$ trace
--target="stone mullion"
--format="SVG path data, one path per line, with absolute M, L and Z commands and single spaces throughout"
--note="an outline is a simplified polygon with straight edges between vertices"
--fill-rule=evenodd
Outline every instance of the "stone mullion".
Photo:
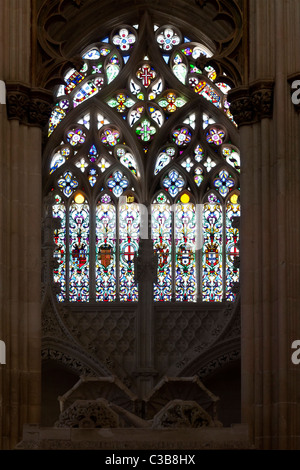
M 96 302 L 96 278 L 95 274 L 96 264 L 96 255 L 97 257 L 96 248 L 96 204 L 91 197 L 88 199 L 89 205 L 89 302 Z

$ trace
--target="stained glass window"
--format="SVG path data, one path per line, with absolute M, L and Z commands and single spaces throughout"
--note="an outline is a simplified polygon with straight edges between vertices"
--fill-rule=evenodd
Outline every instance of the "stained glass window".
M 214 193 L 209 195 L 207 202 L 204 204 L 203 215 L 203 227 L 202 274 L 202 299 L 205 301 L 214 301 L 221 302 L 223 299 L 223 273 L 222 269 L 223 257 L 223 220 L 222 207 L 218 198 Z
M 138 287 L 135 278 L 135 257 L 137 254 L 139 245 L 140 215 L 139 205 L 136 203 L 129 203 L 125 202 L 120 205 L 119 214 L 119 227 L 120 249 L 120 301 L 134 301 L 138 300 Z
M 114 301 L 116 298 L 116 209 L 114 204 L 113 204 L 110 196 L 105 194 L 100 199 L 96 207 L 96 257 L 95 274 L 96 296 L 96 301 Z
M 158 302 L 232 302 L 236 300 L 239 280 L 239 231 L 237 222 L 241 212 L 239 201 L 241 162 L 236 125 L 230 112 L 228 92 L 234 85 L 225 64 L 220 65 L 209 40 L 197 37 L 177 25 L 156 24 L 142 32 L 139 25 L 120 24 L 78 52 L 83 63 L 66 71 L 54 92 L 54 102 L 48 125 L 48 142 L 45 153 L 45 195 L 53 191 L 55 202 L 52 207 L 52 215 L 57 223 L 52 231 L 55 263 L 51 274 L 59 289 L 55 296 L 58 302 L 136 302 L 140 299 L 137 265 L 137 258 L 141 251 L 142 225 L 148 225 L 157 262 L 156 279 L 153 283 L 153 301 Z M 150 220 L 142 221 L 141 204 L 146 208 Z
M 237 194 L 233 194 L 230 198 L 226 205 L 226 301 L 234 301 L 236 297 L 236 290 L 239 280 L 239 268 L 238 264 L 239 252 L 239 231 L 238 226 L 236 226 L 234 222 L 240 217 L 240 208 L 239 199 Z
M 66 236 L 66 208 L 64 203 L 59 195 L 55 195 L 55 202 L 52 208 L 52 213 L 53 217 L 58 218 L 60 223 L 60 227 L 54 230 L 54 240 L 55 246 L 54 253 L 54 257 L 58 265 L 53 269 L 53 281 L 59 284 L 60 288 L 57 298 L 60 303 L 66 300 L 66 249 L 67 245 Z
M 89 205 L 85 198 L 80 194 L 74 198 L 70 206 L 69 213 L 69 288 L 69 300 L 73 302 L 88 301 L 89 299 L 89 218 Z
M 196 237 L 196 224 L 195 205 L 190 202 L 190 198 L 186 194 L 186 197 L 181 197 L 176 205 L 175 214 L 175 243 L 176 247 L 175 276 L 175 298 L 179 301 L 196 301 L 197 292 L 196 271 L 195 255 Z
M 153 202 L 152 207 L 152 217 L 151 219 L 153 246 L 158 258 L 158 263 L 157 282 L 154 286 L 154 301 L 171 301 L 172 297 L 172 216 L 171 205 L 169 200 L 164 193 L 160 193 Z

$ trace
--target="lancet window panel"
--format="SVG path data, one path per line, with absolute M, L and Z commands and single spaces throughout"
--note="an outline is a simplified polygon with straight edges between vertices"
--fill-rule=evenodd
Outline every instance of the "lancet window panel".
M 99 196 L 96 204 L 90 203 L 81 191 L 77 191 L 71 200 L 66 201 L 58 194 L 54 195 L 55 202 L 52 207 L 52 217 L 59 219 L 59 227 L 54 229 L 53 234 L 55 266 L 52 273 L 54 282 L 58 284 L 60 290 L 56 295 L 58 302 L 112 302 L 116 300 L 125 301 L 138 301 L 138 288 L 135 273 L 135 260 L 139 250 L 140 230 L 140 213 L 139 204 L 134 202 L 134 196 L 128 195 L 117 201 L 106 192 Z

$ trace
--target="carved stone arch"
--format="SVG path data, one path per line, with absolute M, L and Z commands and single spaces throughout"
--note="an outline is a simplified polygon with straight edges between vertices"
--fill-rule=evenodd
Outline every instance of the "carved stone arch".
M 128 19 L 138 24 L 146 9 L 153 21 L 168 24 L 170 20 L 170 11 L 172 11 L 172 17 L 177 20 L 175 25 L 193 33 L 198 33 L 198 37 L 210 41 L 217 53 L 218 59 L 233 76 L 236 84 L 240 84 L 244 66 L 241 48 L 243 17 L 243 13 L 237 1 L 221 0 L 196 1 L 192 3 L 186 0 L 180 0 L 176 3 L 169 1 L 162 2 L 156 1 L 150 3 L 144 0 L 136 0 L 133 4 L 126 1 L 118 4 L 118 16 L 114 15 L 116 4 L 108 0 L 101 2 L 70 0 L 56 0 L 52 2 L 44 1 L 37 14 L 38 38 L 40 47 L 36 58 L 38 74 L 37 78 L 38 86 L 49 88 L 59 76 L 62 67 L 69 63 L 76 62 L 77 55 L 84 46 L 95 41 L 99 30 L 99 17 L 102 24 L 107 25 L 98 33 L 106 34 L 120 22 L 128 23 Z
M 189 318 L 189 309 L 194 309 L 190 316 L 199 316 L 198 308 L 207 320 L 210 338 L 203 351 L 195 349 L 197 338 L 193 337 L 192 341 L 184 341 L 185 353 L 181 361 L 180 355 L 182 350 L 176 352 L 176 346 L 172 345 L 177 356 L 178 360 L 173 359 L 171 354 L 168 358 L 168 363 L 166 369 L 164 362 L 160 363 L 160 354 L 164 355 L 164 351 L 160 351 L 157 356 L 153 346 L 153 355 L 157 362 L 153 368 L 149 366 L 143 370 L 138 366 L 140 351 L 147 349 L 140 345 L 147 335 L 141 330 L 147 326 L 147 333 L 151 330 L 151 317 L 156 315 L 157 306 L 152 305 L 152 297 L 148 297 L 149 311 L 146 315 L 143 303 L 136 306 L 125 306 L 117 302 L 113 305 L 95 304 L 94 285 L 95 274 L 91 274 L 91 294 L 89 298 L 90 304 L 86 302 L 77 305 L 66 300 L 66 305 L 55 305 L 56 314 L 64 325 L 65 331 L 65 337 L 58 340 L 57 348 L 60 355 L 60 349 L 71 358 L 74 350 L 74 357 L 81 361 L 89 363 L 94 361 L 98 371 L 106 366 L 108 374 L 112 372 L 122 380 L 132 381 L 132 385 L 141 394 L 142 375 L 154 377 L 166 373 L 173 376 L 181 376 L 184 372 L 186 367 L 210 351 L 232 319 L 232 312 L 228 313 L 224 305 L 224 299 L 219 299 L 221 303 L 214 306 L 212 317 L 205 311 L 211 308 L 201 304 L 201 298 L 196 291 L 193 300 L 195 307 L 190 304 L 177 304 L 176 309 L 179 316 Z M 48 35 L 40 39 L 40 44 L 53 56 L 51 60 L 41 63 L 39 80 L 43 81 L 45 88 L 51 88 L 57 77 L 54 72 L 53 81 L 50 75 L 55 69 L 55 64 L 60 74 L 72 65 L 79 71 L 80 61 L 74 52 L 80 52 L 94 42 L 103 38 L 104 32 L 109 33 L 120 21 L 126 24 L 135 16 L 146 24 L 149 31 L 151 26 L 146 17 L 137 10 L 136 5 L 145 6 L 151 20 L 155 22 L 159 20 L 159 25 L 170 24 L 183 28 L 183 36 L 189 33 L 187 17 L 182 9 L 187 7 L 188 2 L 181 0 L 173 11 L 171 19 L 167 14 L 166 5 L 155 4 L 150 6 L 147 2 L 136 1 L 134 7 L 129 7 L 128 2 L 122 2 L 121 10 L 124 6 L 124 13 L 110 21 L 106 12 L 103 18 L 104 25 L 103 30 L 97 32 L 100 37 L 96 37 L 96 23 L 90 12 L 100 10 L 99 2 L 88 0 L 84 1 L 76 9 L 73 1 L 53 0 L 51 11 L 47 9 L 46 3 L 43 3 L 49 17 L 45 22 L 45 29 Z M 213 154 L 214 150 L 205 141 L 205 133 L 202 127 L 202 113 L 206 112 L 215 119 L 216 123 L 227 129 L 234 144 L 238 146 L 238 129 L 228 118 L 225 113 L 216 108 L 212 103 L 178 80 L 160 56 L 162 67 L 162 74 L 167 70 L 168 88 L 173 89 L 178 86 L 178 90 L 184 90 L 189 99 L 186 109 L 178 109 L 178 113 L 175 117 L 169 116 L 165 126 L 160 134 L 154 137 L 153 144 L 144 155 L 140 148 L 138 139 L 134 142 L 135 134 L 131 139 L 126 137 L 134 128 L 126 130 L 125 124 L 121 117 L 116 114 L 101 101 L 110 98 L 110 93 L 117 91 L 119 84 L 122 90 L 126 85 L 121 79 L 128 79 L 130 72 L 119 76 L 98 94 L 87 100 L 71 110 L 50 136 L 44 151 L 45 159 L 60 143 L 67 128 L 78 121 L 77 117 L 83 115 L 89 111 L 95 113 L 99 109 L 103 114 L 107 114 L 111 125 L 115 123 L 123 132 L 122 144 L 127 146 L 141 156 L 141 169 L 143 162 L 144 168 L 137 189 L 137 197 L 140 202 L 148 201 L 157 190 L 153 185 L 151 180 L 158 182 L 169 170 L 165 169 L 153 179 L 153 174 L 145 164 L 151 165 L 151 159 L 155 160 L 158 152 L 168 142 L 173 143 L 172 132 L 176 127 L 193 126 L 193 120 L 189 115 L 195 112 L 200 119 L 192 133 L 191 149 L 196 141 L 205 145 L 208 154 Z M 213 50 L 219 52 L 225 50 L 225 43 L 221 46 L 216 45 L 209 37 L 208 33 L 213 31 L 213 11 L 220 9 L 223 1 L 207 2 L 208 9 L 204 15 L 211 17 L 211 30 L 208 29 L 202 33 L 194 20 L 190 31 L 195 35 L 195 39 L 201 40 Z M 142 269 L 137 270 L 138 277 L 144 296 L 146 291 L 146 287 L 151 275 L 156 273 L 155 263 L 150 264 L 152 251 L 151 240 L 148 244 L 148 253 L 145 247 L 144 239 L 140 245 Z M 193 185 L 192 174 L 188 174 L 181 164 L 183 159 L 188 156 L 189 146 L 169 168 L 174 168 L 182 175 L 186 182 L 185 187 L 195 199 L 196 204 L 203 194 Z M 117 161 L 113 163 L 111 158 L 111 167 L 99 179 L 94 189 L 94 193 L 98 195 L 102 186 L 106 190 L 106 178 L 118 168 L 122 168 Z M 226 35 L 232 26 L 225 25 L 227 17 L 223 15 L 219 18 L 221 26 L 217 28 L 219 36 Z M 55 25 L 57 18 L 55 11 L 64 16 L 67 21 L 65 30 L 59 31 Z M 137 53 L 142 50 L 142 44 L 138 44 L 139 50 L 133 50 L 130 60 L 133 65 L 138 64 L 141 58 Z M 69 38 L 65 37 L 66 32 L 78 27 L 76 34 L 83 37 L 72 45 L 73 31 Z M 48 175 L 44 166 L 46 183 L 43 188 L 48 191 L 50 187 L 52 175 Z M 172 296 L 170 295 L 170 304 L 177 300 L 174 287 Z M 149 344 L 156 341 L 155 332 L 152 337 L 146 338 Z M 135 176 L 129 174 L 129 170 L 124 168 L 124 173 L 129 176 L 132 183 Z M 196 9 L 199 15 L 199 5 L 192 5 L 188 4 L 192 10 Z M 143 316 L 143 325 L 141 329 L 138 319 Z M 163 304 L 162 310 L 168 311 L 170 306 Z M 195 266 L 201 263 L 199 253 Z M 94 243 L 95 235 L 92 231 L 91 243 Z M 86 33 L 90 26 L 94 30 L 90 33 Z M 144 93 L 146 97 L 143 101 L 149 101 L 148 94 Z M 116 322 L 114 326 L 106 325 L 110 322 Z M 154 57 L 160 53 L 158 46 Z M 107 353 L 106 348 L 111 348 L 112 353 Z M 152 379 L 147 379 L 148 388 Z M 136 12 L 130 17 L 131 10 Z M 96 201 L 91 199 L 92 206 Z M 221 320 L 218 324 L 218 313 Z M 85 29 L 79 21 L 80 17 Z M 107 2 L 101 5 L 103 9 Z M 196 281 L 201 284 L 201 278 Z M 81 148 L 77 155 L 80 157 Z M 217 67 L 222 70 L 221 64 Z M 219 98 L 223 100 L 223 94 Z M 124 332 L 130 331 L 130 335 Z M 48 341 L 47 335 L 44 341 Z M 123 322 L 124 327 L 119 325 Z M 232 81 L 236 82 L 233 76 Z M 186 122 L 187 118 L 191 120 Z
M 96 27 L 90 12 L 96 11 L 99 6 L 89 1 L 79 3 L 79 8 L 74 9 L 75 4 L 69 1 L 57 0 L 49 7 L 46 3 L 42 4 L 41 8 L 38 15 L 38 21 L 43 20 L 44 28 L 38 30 L 40 44 L 49 53 L 52 51 L 53 60 L 57 60 L 60 55 L 62 59 L 60 73 L 69 67 L 79 65 L 78 54 L 72 56 L 72 60 L 64 60 L 64 51 L 72 41 L 72 36 L 65 36 L 66 32 L 72 27 L 72 31 L 78 30 L 78 36 L 83 38 L 86 47 L 87 38 L 91 44 L 97 39 L 100 40 L 99 36 L 92 37 L 93 32 L 86 31 L 94 31 Z M 201 32 L 198 24 L 187 29 L 186 19 L 182 18 L 182 12 L 185 2 L 181 1 L 179 7 L 175 9 L 172 21 L 179 27 L 183 28 L 195 35 L 195 37 L 209 45 L 212 50 L 223 51 L 225 42 L 227 44 L 233 41 L 234 34 L 228 32 L 233 28 L 238 26 L 239 20 L 234 16 L 242 15 L 238 8 L 231 8 L 228 3 L 220 1 L 214 2 L 210 2 L 202 6 L 198 5 L 188 8 L 195 8 L 199 15 L 199 7 L 206 11 L 201 11 L 201 22 L 206 15 L 211 18 L 206 24 L 211 23 L 210 28 L 206 27 L 206 31 Z M 237 131 L 235 127 L 228 119 L 224 113 L 218 112 L 213 104 L 198 96 L 190 89 L 182 84 L 172 75 L 171 71 L 164 62 L 160 56 L 158 48 L 153 51 L 158 55 L 166 74 L 170 77 L 171 82 L 175 84 L 180 89 L 184 90 L 190 98 L 189 108 L 188 112 L 201 107 L 208 110 L 220 123 L 231 129 L 230 133 L 234 135 L 234 141 L 237 142 Z M 145 13 L 137 13 L 142 25 L 145 24 L 147 28 L 140 28 L 138 32 L 143 35 L 150 26 L 147 22 L 147 16 L 153 21 L 159 21 L 161 25 L 167 20 L 164 9 L 159 5 L 149 7 L 148 3 L 145 7 Z M 147 156 L 148 165 L 151 165 L 152 158 L 166 137 L 166 133 L 172 129 L 172 115 L 169 121 L 165 126 L 164 131 L 157 133 Z M 148 199 L 147 195 L 150 183 L 151 174 L 142 162 L 138 162 L 139 167 L 142 177 L 146 183 L 142 185 L 143 197 L 144 201 Z M 91 100 L 81 104 L 80 109 L 82 113 L 91 107 L 95 106 L 97 102 L 101 106 L 98 95 Z M 220 39 L 212 41 L 208 37 L 216 37 L 211 32 L 218 30 L 217 22 L 220 21 L 219 35 L 221 36 L 226 31 L 227 40 Z M 142 153 L 133 138 L 133 142 L 126 142 L 135 149 L 135 158 L 139 159 Z M 131 56 L 132 64 L 135 64 L 138 59 L 137 51 L 143 47 L 140 43 L 135 51 L 134 49 Z M 119 116 L 114 116 L 112 110 L 109 109 L 105 112 L 110 113 L 113 121 L 118 121 L 118 124 L 122 127 L 124 123 Z M 124 15 L 120 14 L 119 22 L 126 19 L 126 15 L 131 16 L 131 9 L 124 5 Z M 64 127 L 70 122 L 76 113 L 73 109 L 64 119 Z M 59 28 L 52 26 L 57 22 L 60 17 L 63 22 L 67 21 L 65 28 Z M 107 20 L 107 33 L 118 24 L 114 18 L 113 23 Z M 108 94 L 111 87 L 109 85 L 101 91 L 101 99 L 105 98 Z M 78 23 L 78 17 L 85 18 L 84 24 L 86 29 L 80 35 L 80 29 L 83 22 Z M 187 110 L 181 109 L 176 117 L 176 122 L 187 113 Z M 114 86 L 118 89 L 118 81 L 121 80 L 122 70 L 115 81 Z M 52 135 L 50 141 L 56 140 L 58 145 L 59 132 L 56 132 L 56 136 Z M 76 43 L 77 52 L 79 53 L 79 47 L 83 48 L 83 44 L 77 40 Z M 102 16 L 104 24 L 106 21 L 106 14 Z M 50 142 L 49 142 L 46 148 L 45 155 L 49 148 Z M 47 31 L 46 35 L 41 34 L 43 30 Z M 231 13 L 235 19 L 230 18 Z M 142 6 L 143 2 L 137 2 Z M 51 71 L 53 71 L 51 60 Z M 122 10 L 123 5 L 119 6 Z
M 232 362 L 240 360 L 241 354 L 240 342 L 240 338 L 232 338 L 228 340 L 221 341 L 213 347 L 212 346 L 211 350 L 200 356 L 185 367 L 185 369 L 181 372 L 182 376 L 190 376 L 197 375 L 201 380 L 205 378 L 206 379 L 212 374 L 225 365 Z
M 109 375 L 106 369 L 101 367 L 93 361 L 84 356 L 83 354 L 70 345 L 65 342 L 58 342 L 51 339 L 45 338 L 42 343 L 42 359 L 43 361 L 51 359 L 52 360 L 60 363 L 64 367 L 70 370 L 74 373 L 79 376 L 105 376 Z

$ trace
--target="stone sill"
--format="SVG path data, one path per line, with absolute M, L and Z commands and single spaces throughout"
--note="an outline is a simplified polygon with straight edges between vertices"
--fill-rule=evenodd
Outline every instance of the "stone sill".
M 235 424 L 230 427 L 216 428 L 185 428 L 153 430 L 149 429 L 121 428 L 103 428 L 99 429 L 93 428 L 42 428 L 34 424 L 26 424 L 23 429 L 23 440 L 16 446 L 17 450 L 128 450 L 150 450 L 154 449 L 163 450 L 218 450 L 227 449 L 246 450 L 254 448 L 249 439 L 248 426 L 243 424 Z

